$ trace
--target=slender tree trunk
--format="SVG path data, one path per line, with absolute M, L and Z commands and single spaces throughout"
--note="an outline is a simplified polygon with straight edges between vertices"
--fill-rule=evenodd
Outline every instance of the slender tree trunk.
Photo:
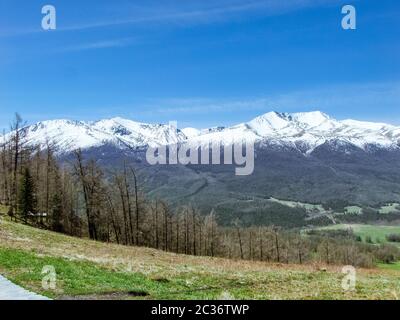
M 168 249 L 168 213 L 165 207 L 164 210 L 164 251 L 167 251 Z
M 185 211 L 185 220 L 184 218 L 185 226 L 185 254 L 188 254 L 189 252 L 188 248 L 189 234 L 189 230 L 188 217 L 188 213 L 186 208 Z
M 132 212 L 130 196 L 129 185 L 127 179 L 127 174 L 126 163 L 124 163 L 124 179 L 125 195 L 127 202 L 127 214 L 129 222 L 130 238 L 130 240 L 131 244 L 135 244 L 138 245 L 137 236 L 138 231 L 136 228 L 136 237 L 134 237 L 133 225 L 132 218 Z
M 201 257 L 202 254 L 202 221 L 200 221 L 199 224 L 199 251 Z
M 179 253 L 179 230 L 180 232 L 179 228 L 180 230 L 179 226 L 180 225 L 179 223 L 179 219 L 177 219 L 176 234 L 176 253 Z
M 244 259 L 243 250 L 241 235 L 240 230 L 238 226 L 236 226 L 237 232 L 239 243 L 240 252 L 240 256 L 242 260 Z
M 264 260 L 263 257 L 264 259 L 263 254 L 263 238 L 262 229 L 260 229 L 259 239 L 260 241 L 259 240 L 260 250 L 260 260 L 262 261 Z
M 275 246 L 277 257 L 277 261 L 279 264 L 280 260 L 280 252 L 279 243 L 278 234 L 275 230 L 274 234 L 275 236 Z
M 249 259 L 252 260 L 253 260 L 253 245 L 252 232 L 250 228 L 249 233 Z
M 114 231 L 115 236 L 116 238 L 117 244 L 120 244 L 120 240 L 118 228 L 116 224 L 115 217 L 115 209 L 111 199 L 108 195 L 107 198 L 109 204 L 111 219 L 112 224 Z
M 197 253 L 196 248 L 196 222 L 195 211 L 192 207 L 192 217 L 193 231 L 192 229 L 193 233 L 193 253 L 196 257 Z
M 86 182 L 86 175 L 85 170 L 83 166 L 82 156 L 80 151 L 79 150 L 76 154 L 78 165 L 78 171 L 80 176 L 81 182 L 83 189 L 85 208 L 88 224 L 88 230 L 90 239 L 98 240 L 97 239 L 97 237 L 91 210 L 92 210 L 90 197 L 89 194 L 89 188 Z
M 129 227 L 128 218 L 125 200 L 125 196 L 124 193 L 123 188 L 121 185 L 122 182 L 121 182 L 119 177 L 115 177 L 119 191 L 121 201 L 122 209 L 124 224 L 124 232 L 125 244 L 128 245 L 129 243 L 129 239 L 131 238 L 129 234 Z
M 158 225 L 158 204 L 156 200 L 155 216 L 155 227 L 156 243 L 156 247 L 158 250 L 159 246 L 159 242 Z
M 136 222 L 136 243 L 139 244 L 140 223 L 140 212 L 139 203 L 138 194 L 137 177 L 135 172 L 131 167 L 131 171 L 134 179 L 135 204 Z

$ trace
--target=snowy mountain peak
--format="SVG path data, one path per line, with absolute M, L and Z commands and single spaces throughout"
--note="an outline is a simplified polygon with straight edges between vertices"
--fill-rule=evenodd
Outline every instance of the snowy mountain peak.
M 231 127 L 214 134 L 201 135 L 193 138 L 193 143 L 204 142 L 208 140 L 217 140 L 226 143 L 233 141 L 247 140 L 258 142 L 267 142 L 277 145 L 296 147 L 301 146 L 301 152 L 311 153 L 316 147 L 327 142 L 336 141 L 340 141 L 340 144 L 351 144 L 359 148 L 365 148 L 369 145 L 374 145 L 385 148 L 398 148 L 400 144 L 400 128 L 390 125 L 369 123 L 351 120 L 339 121 L 320 111 L 312 111 L 314 112 L 291 113 L 268 112 L 248 122 Z
M 400 127 L 381 123 L 364 122 L 353 120 L 338 121 L 319 111 L 314 112 L 290 113 L 268 112 L 246 123 L 242 123 L 231 127 L 218 127 L 200 130 L 193 128 L 187 128 L 179 130 L 170 125 L 142 123 L 118 117 L 91 122 L 76 121 L 60 119 L 39 122 L 23 129 L 29 144 L 46 146 L 49 142 L 56 146 L 59 153 L 67 153 L 79 148 L 84 149 L 106 145 L 113 145 L 120 149 L 175 144 L 179 143 L 204 144 L 215 141 L 225 144 L 243 140 L 257 142 L 266 142 L 281 146 L 289 145 L 293 147 L 301 146 L 302 152 L 310 152 L 320 145 L 332 141 L 340 141 L 346 144 L 351 144 L 357 147 L 367 149 L 370 144 L 386 148 L 400 148 Z
M 274 112 L 269 112 L 256 118 L 249 122 L 249 124 L 255 124 L 268 125 L 273 128 L 278 129 L 284 128 L 292 123 L 305 127 L 309 127 L 309 128 L 318 126 L 327 121 L 332 121 L 332 119 L 326 114 L 319 111 L 308 112 L 296 113 L 283 113 L 272 111 Z
M 263 136 L 271 134 L 288 126 L 289 122 L 282 114 L 275 112 L 270 112 L 265 114 L 254 119 L 247 123 L 249 127 L 253 129 L 257 135 Z
M 315 127 L 327 121 L 331 121 L 332 119 L 326 114 L 322 112 L 318 111 L 314 111 L 312 112 L 307 112 L 299 113 L 287 114 L 292 121 L 296 121 L 305 125 L 309 127 Z

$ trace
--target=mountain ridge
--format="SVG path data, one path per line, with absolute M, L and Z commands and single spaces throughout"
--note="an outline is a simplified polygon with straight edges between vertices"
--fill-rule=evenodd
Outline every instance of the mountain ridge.
M 212 142 L 227 144 L 245 140 L 263 145 L 270 144 L 295 147 L 300 146 L 303 153 L 311 153 L 315 148 L 331 141 L 338 141 L 350 144 L 367 151 L 370 145 L 386 149 L 397 149 L 400 145 L 400 128 L 390 124 L 360 121 L 351 119 L 343 120 L 337 120 L 324 113 L 319 111 L 292 113 L 282 113 L 272 111 L 259 116 L 247 122 L 240 123 L 229 127 L 218 127 L 203 129 L 189 128 L 177 129 L 171 124 L 150 124 L 117 117 L 95 121 L 81 121 L 61 119 L 41 121 L 32 125 L 27 126 L 22 129 L 26 134 L 26 140 L 28 144 L 46 146 L 49 141 L 54 145 L 59 153 L 67 153 L 77 149 L 86 149 L 103 146 L 108 144 L 116 146 L 121 149 L 130 148 L 143 148 L 164 145 L 187 143 L 195 145 L 203 145 Z M 5 137 L 9 137 L 13 133 L 8 133 Z

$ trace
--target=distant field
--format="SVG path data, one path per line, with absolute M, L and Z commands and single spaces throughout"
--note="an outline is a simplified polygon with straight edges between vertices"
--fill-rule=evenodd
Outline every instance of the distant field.
M 344 208 L 346 210 L 344 210 L 345 212 L 343 213 L 350 214 L 362 214 L 362 208 L 358 206 L 349 206 Z
M 386 235 L 393 234 L 400 234 L 400 226 L 387 226 L 375 225 L 353 224 L 336 224 L 338 225 L 333 225 L 325 227 L 319 229 L 326 230 L 341 230 L 352 229 L 356 235 L 359 235 L 364 242 L 366 239 L 366 237 L 370 237 L 374 243 L 387 243 Z M 400 244 L 392 243 L 396 245 L 400 245 Z
M 320 212 L 322 213 L 328 211 L 320 204 L 314 204 L 296 201 L 285 200 L 273 198 L 270 198 L 269 201 L 276 202 L 289 207 L 301 207 L 311 212 Z M 384 214 L 396 213 L 400 212 L 400 203 L 388 203 L 375 210 L 379 211 L 379 213 Z M 355 205 L 351 205 L 344 208 L 343 212 L 336 212 L 336 214 L 344 213 L 347 214 L 362 214 L 363 208 L 359 206 Z
M 395 212 L 400 212 L 398 209 L 400 205 L 400 204 L 396 203 L 391 203 L 393 204 L 388 204 L 380 208 L 379 213 L 383 214 L 387 214 Z
M 294 208 L 295 207 L 299 207 L 303 208 L 309 212 L 324 212 L 325 210 L 322 205 L 318 204 L 314 204 L 299 202 L 296 201 L 282 200 L 274 198 L 270 198 L 269 200 L 273 202 L 276 202 L 286 206 Z
M 239 261 L 216 258 L 179 255 L 147 248 L 129 247 L 103 243 L 75 238 L 10 222 L 0 217 L 0 273 L 19 285 L 52 298 L 85 299 L 216 299 L 220 298 L 247 299 L 392 299 L 400 294 L 400 273 L 389 270 L 376 269 L 370 270 L 358 269 L 356 291 L 344 291 L 341 286 L 343 278 L 341 267 L 310 265 L 306 266 L 264 263 L 252 261 Z M 53 266 L 57 274 L 57 285 L 55 290 L 46 290 L 42 288 L 42 271 L 44 266 Z
M 331 212 L 327 210 L 320 204 L 314 204 L 301 202 L 297 201 L 283 200 L 274 198 L 270 198 L 269 201 L 274 202 L 293 208 L 297 207 L 304 208 L 307 212 L 312 213 L 316 213 L 325 214 L 330 213 L 336 215 L 348 214 L 353 215 L 361 215 L 363 212 L 363 208 L 359 206 L 355 205 L 348 206 L 341 210 L 335 212 Z M 399 203 L 389 203 L 378 208 L 368 208 L 377 211 L 381 214 L 399 213 L 400 211 L 399 209 L 400 205 Z
M 387 270 L 400 271 L 400 260 L 399 262 L 390 264 L 379 264 L 378 267 L 383 270 Z

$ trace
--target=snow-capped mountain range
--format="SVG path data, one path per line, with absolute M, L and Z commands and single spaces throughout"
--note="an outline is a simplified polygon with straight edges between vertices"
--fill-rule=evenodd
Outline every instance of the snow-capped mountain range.
M 112 145 L 121 149 L 184 143 L 188 143 L 196 145 L 217 142 L 224 144 L 243 141 L 266 143 L 276 145 L 289 145 L 295 147 L 301 146 L 302 152 L 310 152 L 320 145 L 333 140 L 350 144 L 363 149 L 371 145 L 383 148 L 400 148 L 400 127 L 388 124 L 347 120 L 339 121 L 319 111 L 300 113 L 286 113 L 270 112 L 260 116 L 248 122 L 229 127 L 219 127 L 200 130 L 193 128 L 187 128 L 180 130 L 171 125 L 141 123 L 121 118 L 115 118 L 91 122 L 64 120 L 52 120 L 39 122 L 23 129 L 28 143 L 34 145 L 38 144 L 44 146 L 49 142 L 53 144 L 59 153 L 67 153 L 79 148 L 84 149 L 106 145 Z

